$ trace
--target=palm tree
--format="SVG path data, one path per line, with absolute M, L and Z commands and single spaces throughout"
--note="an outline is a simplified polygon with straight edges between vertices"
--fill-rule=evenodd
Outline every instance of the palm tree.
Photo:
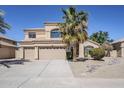
M 4 20 L 3 15 L 4 17 L 4 13 L 1 9 L 0 11 L 0 33 L 5 34 L 6 30 L 5 32 L 6 29 L 10 29 L 10 25 L 7 24 Z
M 62 9 L 62 10 L 64 14 L 64 18 L 63 16 L 64 22 L 65 23 L 60 23 L 60 29 L 62 32 L 62 37 L 63 41 L 67 44 L 67 47 L 73 47 L 73 61 L 76 61 L 77 51 L 77 46 L 79 43 L 83 43 L 87 38 L 87 34 L 86 30 L 87 26 L 87 13 L 83 11 L 79 12 L 77 12 L 75 8 L 71 6 L 72 7 L 70 7 L 67 9 L 66 10 Z

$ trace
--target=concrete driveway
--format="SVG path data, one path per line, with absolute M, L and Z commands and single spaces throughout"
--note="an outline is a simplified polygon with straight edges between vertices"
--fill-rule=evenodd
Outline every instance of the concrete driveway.
M 69 65 L 67 61 L 63 60 L 41 60 L 43 61 L 27 62 L 23 65 L 11 65 L 11 68 L 0 67 L 0 87 L 11 88 L 34 88 L 49 87 L 49 88 L 53 87 L 57 88 L 58 87 L 63 87 L 61 88 L 68 87 L 124 87 L 124 80 L 122 79 L 86 79 L 76 78 L 74 77 Z
M 12 67 L 4 70 L 2 71 L 1 69 L 0 74 L 0 87 L 31 87 L 76 87 L 77 85 L 77 83 L 68 64 L 69 63 L 64 60 L 41 60 L 43 61 L 29 62 L 28 62 L 23 65 L 12 65 Z

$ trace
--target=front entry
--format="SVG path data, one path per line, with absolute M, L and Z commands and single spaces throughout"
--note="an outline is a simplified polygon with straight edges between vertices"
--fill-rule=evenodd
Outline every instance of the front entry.
M 86 57 L 90 57 L 89 51 L 95 47 L 91 46 L 85 46 L 84 49 L 84 56 Z

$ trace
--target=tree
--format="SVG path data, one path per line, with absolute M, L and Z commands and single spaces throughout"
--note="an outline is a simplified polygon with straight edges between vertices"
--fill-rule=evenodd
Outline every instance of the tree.
M 59 24 L 60 28 L 61 32 L 62 30 L 62 38 L 65 43 L 66 43 L 68 48 L 73 47 L 73 61 L 76 61 L 77 51 L 77 46 L 79 43 L 83 43 L 86 39 L 87 40 L 88 35 L 87 34 L 86 27 L 87 29 L 87 13 L 83 11 L 77 12 L 75 8 L 71 6 L 72 7 L 70 7 L 67 9 L 66 10 L 62 9 L 63 14 L 64 12 L 63 20 L 64 18 L 64 23 L 61 23 Z
M 109 39 L 109 35 L 108 32 L 100 31 L 99 32 L 93 33 L 90 37 L 90 39 L 102 45 L 103 43 L 107 41 L 108 42 L 113 42 L 113 40 L 111 39 Z
M 6 29 L 10 29 L 10 25 L 7 24 L 4 19 L 4 13 L 1 9 L 0 12 L 0 33 L 5 34 L 6 33 Z
M 111 44 L 109 43 L 113 42 L 113 39 L 110 39 L 109 36 L 108 32 L 98 31 L 100 32 L 93 33 L 90 37 L 90 39 L 100 44 L 106 51 L 106 52 L 105 56 L 110 56 L 110 50 L 111 52 L 113 48 Z

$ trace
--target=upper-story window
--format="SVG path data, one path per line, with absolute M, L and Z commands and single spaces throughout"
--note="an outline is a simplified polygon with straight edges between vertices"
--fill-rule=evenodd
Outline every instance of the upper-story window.
M 29 32 L 29 38 L 36 38 L 36 32 Z
M 51 31 L 51 38 L 61 38 L 61 32 L 58 30 L 55 30 Z

